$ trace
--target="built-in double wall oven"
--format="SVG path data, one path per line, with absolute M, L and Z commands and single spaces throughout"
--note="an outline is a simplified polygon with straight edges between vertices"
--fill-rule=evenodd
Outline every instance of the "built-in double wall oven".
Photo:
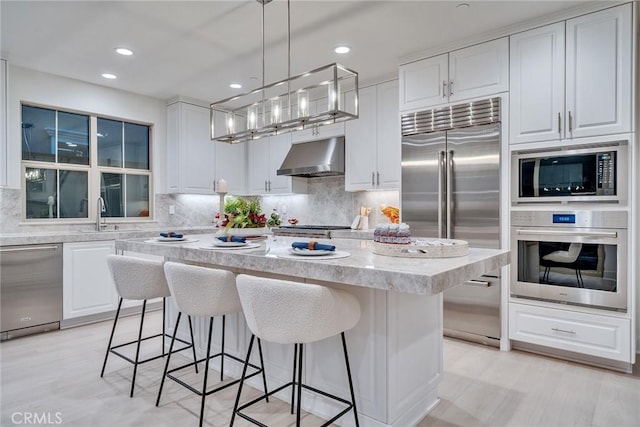
M 578 147 L 567 150 L 547 149 L 549 150 L 516 152 L 512 156 L 512 171 L 514 179 L 512 183 L 512 204 L 541 203 L 586 202 L 627 204 L 627 171 L 628 145 L 620 143 L 585 147 Z
M 527 298 L 623 311 L 627 310 L 628 279 L 628 243 L 627 235 L 628 213 L 624 210 L 570 210 L 560 209 L 516 211 L 511 211 L 511 249 L 515 256 L 511 269 L 511 281 L 510 292 L 512 297 Z

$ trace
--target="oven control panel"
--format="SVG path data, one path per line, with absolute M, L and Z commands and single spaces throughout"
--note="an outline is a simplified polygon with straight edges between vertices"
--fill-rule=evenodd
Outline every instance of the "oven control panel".
M 511 226 L 543 227 L 609 228 L 618 229 L 626 229 L 628 221 L 628 213 L 624 211 L 537 211 L 511 211 Z
M 616 195 L 615 186 L 615 152 L 602 152 L 597 154 L 597 193 L 605 195 Z

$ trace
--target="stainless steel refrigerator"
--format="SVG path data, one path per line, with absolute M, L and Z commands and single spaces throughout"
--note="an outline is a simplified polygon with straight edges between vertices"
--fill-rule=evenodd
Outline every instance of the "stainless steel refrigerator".
M 410 114 L 402 116 L 402 171 L 401 220 L 410 225 L 412 236 L 468 240 L 470 247 L 500 248 L 500 134 L 499 97 L 488 100 Z M 444 327 L 446 335 L 499 346 L 500 330 L 500 283 L 499 270 L 448 290 L 444 292 Z

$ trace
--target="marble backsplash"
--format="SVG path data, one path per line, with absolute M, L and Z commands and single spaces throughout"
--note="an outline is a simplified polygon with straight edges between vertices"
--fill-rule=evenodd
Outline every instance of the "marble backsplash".
M 360 206 L 371 207 L 369 227 L 373 229 L 377 223 L 389 222 L 379 210 L 381 204 L 399 206 L 399 191 L 348 192 L 344 191 L 344 177 L 323 177 L 308 179 L 308 194 L 261 196 L 262 211 L 268 214 L 275 208 L 284 219 L 297 218 L 300 224 L 350 225 L 357 214 Z M 166 194 L 155 194 L 155 221 L 127 224 L 127 228 L 164 227 L 201 227 L 214 226 L 214 218 L 219 206 L 219 197 L 208 195 Z M 0 188 L 0 233 L 10 233 L 56 231 L 62 231 L 86 228 L 91 221 L 80 223 L 62 223 L 54 224 L 44 221 L 29 223 L 21 221 L 21 189 Z M 174 206 L 175 214 L 169 214 L 170 206 Z

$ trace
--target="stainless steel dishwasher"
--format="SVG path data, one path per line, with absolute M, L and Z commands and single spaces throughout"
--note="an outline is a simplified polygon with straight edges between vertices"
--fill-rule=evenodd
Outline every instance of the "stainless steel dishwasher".
M 63 259 L 62 244 L 46 244 L 42 245 L 6 246 L 0 248 L 0 341 L 24 335 L 55 329 L 59 329 L 62 318 L 63 290 Z

